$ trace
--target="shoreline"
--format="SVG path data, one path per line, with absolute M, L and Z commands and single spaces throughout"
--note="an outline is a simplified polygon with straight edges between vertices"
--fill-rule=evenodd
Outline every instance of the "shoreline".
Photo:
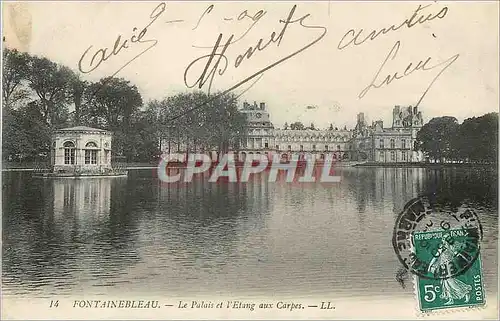
M 336 167 L 357 167 L 364 168 L 362 167 L 381 168 L 457 168 L 477 168 L 475 167 L 483 168 L 487 167 L 492 168 L 498 168 L 498 164 L 478 163 L 429 163 L 425 162 L 415 163 L 385 163 L 367 162 L 363 163 L 355 162 L 341 162 L 336 164 Z M 154 169 L 158 167 L 158 164 L 138 163 L 131 163 L 121 167 L 127 170 Z M 1 172 L 23 171 L 32 172 L 38 169 L 30 165 L 26 164 L 27 165 L 11 166 L 3 167 Z M 184 169 L 188 167 L 184 164 L 174 164 L 168 168 Z
M 367 163 L 356 164 L 352 167 L 377 167 L 400 168 L 451 168 L 458 167 L 463 168 L 486 167 L 497 168 L 499 164 L 479 163 L 430 163 L 426 162 L 412 163 L 385 163 L 365 162 Z

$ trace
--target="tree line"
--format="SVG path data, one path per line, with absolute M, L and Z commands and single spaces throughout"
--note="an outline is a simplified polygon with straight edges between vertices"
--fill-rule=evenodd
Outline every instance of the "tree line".
M 50 152 L 52 132 L 56 129 L 74 126 L 88 126 L 112 131 L 114 136 L 112 146 L 114 155 L 123 157 L 128 161 L 149 161 L 158 157 L 163 149 L 162 142 L 168 142 L 170 148 L 207 149 L 226 151 L 231 148 L 238 148 L 246 134 L 246 118 L 238 110 L 238 101 L 236 96 L 232 94 L 221 95 L 217 93 L 209 96 L 201 92 L 180 93 L 160 100 L 144 101 L 137 87 L 129 81 L 122 78 L 104 78 L 96 82 L 85 81 L 80 75 L 69 68 L 43 57 L 34 56 L 12 49 L 5 48 L 3 54 L 3 78 L 2 95 L 3 159 L 13 161 L 33 161 L 47 158 Z
M 417 134 L 417 138 L 416 145 L 417 149 L 423 151 L 429 160 L 436 162 L 456 162 L 479 163 L 497 163 L 498 159 L 498 113 L 489 113 L 482 116 L 465 119 L 460 125 L 455 117 L 447 116 L 433 118 L 426 124 L 421 129 Z

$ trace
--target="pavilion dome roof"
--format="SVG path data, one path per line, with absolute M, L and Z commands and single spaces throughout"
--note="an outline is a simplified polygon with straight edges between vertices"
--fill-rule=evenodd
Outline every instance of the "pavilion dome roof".
M 94 132 L 98 131 L 99 132 L 109 132 L 106 130 L 84 126 L 74 126 L 76 127 L 72 127 L 59 129 L 56 131 L 85 131 Z

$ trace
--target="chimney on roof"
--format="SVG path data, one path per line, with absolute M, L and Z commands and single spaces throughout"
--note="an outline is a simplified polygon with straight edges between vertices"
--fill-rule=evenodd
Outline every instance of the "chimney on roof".
M 260 108 L 261 110 L 265 110 L 265 102 L 261 102 L 260 104 Z
M 357 117 L 358 123 L 364 123 L 365 121 L 364 117 L 364 113 L 358 113 Z

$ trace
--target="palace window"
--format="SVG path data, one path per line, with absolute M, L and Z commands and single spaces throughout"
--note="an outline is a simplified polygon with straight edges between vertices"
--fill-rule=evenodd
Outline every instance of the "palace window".
M 75 163 L 75 151 L 76 151 L 74 143 L 70 141 L 68 141 L 63 144 L 64 150 L 64 163 L 74 165 Z
M 85 152 L 85 164 L 97 164 L 97 153 L 98 151 L 94 149 L 86 149 Z M 97 145 L 93 142 L 89 142 L 84 146 L 87 148 L 97 148 Z
M 288 145 L 288 150 L 291 151 L 291 145 Z
M 407 151 L 403 151 L 402 154 L 402 160 L 405 161 L 406 161 L 406 155 L 407 157 L 406 152 Z
M 268 144 L 267 141 L 264 145 L 265 148 L 268 148 Z
M 379 145 L 382 150 L 384 147 L 384 140 L 382 139 L 380 139 L 379 144 L 381 145 Z
M 325 151 L 328 151 L 328 145 L 325 145 Z
M 391 139 L 390 142 L 390 146 L 393 150 L 395 147 L 395 143 L 394 139 Z
M 337 145 L 337 150 L 340 150 L 341 149 L 340 145 Z
M 381 159 L 383 162 L 384 156 L 384 152 L 380 151 L 379 154 L 380 161 Z
M 303 145 L 300 145 L 300 151 L 303 151 Z
M 402 139 L 402 148 L 405 149 L 406 149 L 406 140 L 404 139 Z
M 312 145 L 313 152 L 314 151 L 316 150 L 316 145 Z
M 395 152 L 393 151 L 391 151 L 391 161 L 395 161 Z
M 279 151 L 279 145 L 276 145 L 276 150 Z

